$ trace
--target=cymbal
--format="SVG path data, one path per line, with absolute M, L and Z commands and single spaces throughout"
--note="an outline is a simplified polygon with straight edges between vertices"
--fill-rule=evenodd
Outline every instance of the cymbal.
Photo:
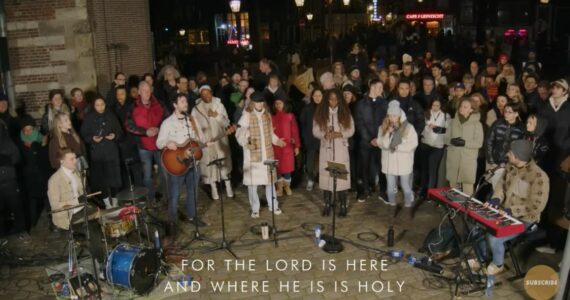
M 53 214 L 61 212 L 63 212 L 71 210 L 78 208 L 81 208 L 85 206 L 85 204 L 80 204 L 72 206 L 62 208 L 55 210 L 50 211 L 49 214 Z
M 120 201 L 132 201 L 140 199 L 147 196 L 148 194 L 148 189 L 144 187 L 135 187 L 132 192 L 129 188 L 120 192 L 116 195 L 116 198 Z

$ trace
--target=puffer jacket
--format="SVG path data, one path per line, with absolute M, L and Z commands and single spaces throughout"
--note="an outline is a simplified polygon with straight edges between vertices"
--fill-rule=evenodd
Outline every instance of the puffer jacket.
M 514 124 L 510 124 L 504 119 L 498 119 L 492 126 L 486 142 L 486 159 L 489 164 L 505 164 L 508 160 L 506 155 L 509 150 L 511 141 L 522 139 L 524 136 L 524 129 L 520 121 L 517 120 Z

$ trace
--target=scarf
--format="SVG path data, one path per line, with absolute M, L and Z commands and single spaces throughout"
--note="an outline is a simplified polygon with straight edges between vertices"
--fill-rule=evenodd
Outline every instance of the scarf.
M 265 147 L 266 153 L 268 159 L 273 159 L 274 156 L 272 142 L 272 128 L 271 117 L 266 111 L 262 111 L 262 116 L 261 114 L 262 123 L 260 127 L 255 109 L 251 113 L 249 120 L 250 139 L 252 144 L 256 144 L 257 141 L 261 142 L 261 130 L 263 127 L 263 133 L 264 137 L 265 145 L 261 145 L 250 151 L 251 162 L 261 162 L 262 156 L 262 152 L 261 147 Z
M 76 113 L 79 120 L 83 120 L 84 119 L 87 105 L 87 103 L 85 100 L 80 102 L 72 101 L 71 102 L 72 107 L 75 108 Z
M 22 142 L 27 143 L 32 143 L 37 142 L 41 143 L 43 139 L 43 137 L 42 135 L 37 128 L 34 128 L 31 134 L 29 135 L 24 135 L 23 132 L 20 132 L 20 138 Z

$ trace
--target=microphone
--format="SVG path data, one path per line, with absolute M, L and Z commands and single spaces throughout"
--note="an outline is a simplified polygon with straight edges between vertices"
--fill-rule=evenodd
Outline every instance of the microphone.
M 211 161 L 206 165 L 209 166 L 216 165 L 220 164 L 220 166 L 225 159 L 226 158 L 218 158 L 220 159 L 216 159 Z
M 268 159 L 263 162 L 264 165 L 270 166 L 274 166 L 278 165 L 279 161 L 274 159 Z

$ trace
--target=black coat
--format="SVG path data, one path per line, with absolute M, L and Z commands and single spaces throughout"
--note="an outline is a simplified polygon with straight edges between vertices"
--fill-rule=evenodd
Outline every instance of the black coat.
M 528 113 L 530 114 L 534 114 L 538 112 L 539 106 L 539 101 L 540 101 L 538 92 L 536 90 L 532 92 L 524 94 L 524 100 L 528 109 Z
M 561 106 L 558 111 L 554 111 L 550 103 L 545 104 L 539 112 L 540 116 L 548 120 L 548 124 L 545 135 L 551 147 L 549 154 L 549 158 L 555 163 L 555 167 L 559 167 L 560 163 L 566 156 L 570 155 L 570 100 L 566 100 Z
M 381 124 L 386 116 L 388 107 L 388 103 L 383 97 L 377 97 L 374 102 L 368 95 L 364 95 L 364 98 L 357 102 L 354 110 L 356 132 L 359 138 L 359 144 L 362 145 L 371 146 L 370 144 L 371 140 L 377 137 L 379 128 Z
M 139 155 L 136 137 L 125 130 L 126 123 L 129 115 L 132 110 L 133 104 L 132 100 L 128 99 L 122 106 L 117 101 L 112 108 L 117 118 L 124 133 L 120 139 L 117 139 L 118 144 L 122 161 L 129 159 L 136 161 L 140 161 Z
M 0 184 L 10 182 L 16 182 L 17 178 L 15 167 L 15 165 L 19 163 L 21 159 L 21 156 L 19 150 L 16 145 L 12 140 L 9 135 L 7 126 L 4 122 L 0 120 Z
M 123 131 L 117 119 L 114 114 L 108 110 L 101 114 L 93 111 L 85 117 L 81 130 L 81 135 L 87 145 L 89 145 L 90 153 L 91 162 L 112 161 L 118 163 L 120 159 L 118 146 L 117 142 L 123 138 Z M 93 140 L 93 136 L 100 136 L 104 137 L 112 133 L 116 134 L 115 137 L 112 141 L 105 138 L 100 142 L 96 144 Z
M 299 118 L 300 122 L 301 137 L 304 149 L 314 149 L 318 150 L 320 146 L 320 140 L 314 137 L 313 132 L 313 123 L 314 117 L 316 110 L 317 105 L 313 102 L 305 106 L 302 111 Z
M 405 112 L 408 123 L 413 125 L 415 130 L 418 134 L 418 137 L 422 133 L 425 126 L 425 118 L 424 111 L 421 105 L 411 97 L 409 96 L 405 98 L 399 97 L 397 99 L 400 104 L 400 108 Z
M 19 148 L 22 155 L 22 161 L 20 166 L 20 170 L 22 175 L 22 181 L 25 193 L 27 193 L 28 197 L 35 197 L 39 198 L 47 196 L 47 184 L 51 170 L 51 166 L 49 165 L 48 154 L 48 150 L 47 146 L 42 146 L 40 142 L 34 142 L 28 147 L 19 139 Z
M 498 119 L 492 126 L 486 142 L 486 159 L 489 164 L 502 164 L 507 162 L 508 160 L 506 155 L 510 148 L 510 144 L 512 141 L 522 139 L 524 136 L 524 129 L 522 124 L 518 121 L 511 125 L 504 119 Z

